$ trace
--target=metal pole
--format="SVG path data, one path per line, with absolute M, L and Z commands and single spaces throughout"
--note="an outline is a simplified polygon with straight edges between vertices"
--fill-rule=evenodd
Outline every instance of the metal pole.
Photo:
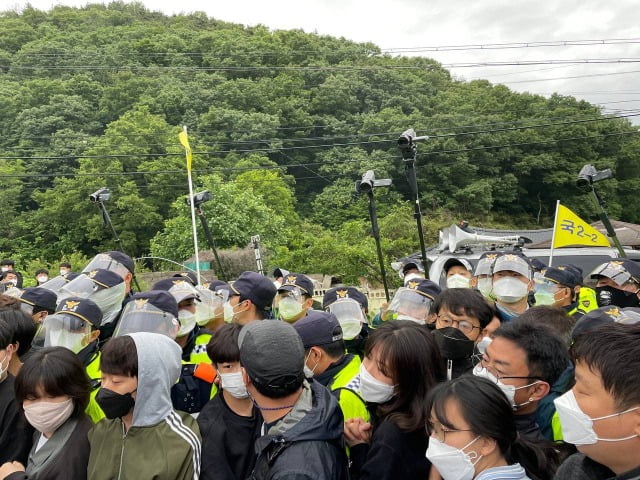
M 369 210 L 372 226 L 372 233 L 376 243 L 377 252 L 381 274 L 387 302 L 390 300 L 389 292 L 386 277 L 383 255 L 381 247 L 380 236 L 377 221 L 377 217 L 373 192 L 373 189 L 368 191 Z
M 598 214 L 600 219 L 605 227 L 608 236 L 610 237 L 619 253 L 621 258 L 626 258 L 626 255 L 622 246 L 619 240 L 604 208 L 606 204 L 602 197 L 598 194 L 593 185 L 591 185 L 592 194 L 596 204 L 599 210 Z
M 262 275 L 264 275 L 264 271 L 261 257 L 261 253 L 259 247 L 260 235 L 256 235 L 251 237 L 251 240 L 253 245 L 255 258 L 256 260 L 258 272 Z
M 218 266 L 219 278 L 224 281 L 227 281 L 225 273 L 216 248 L 214 240 L 209 227 L 208 222 L 203 211 L 200 207 L 197 212 L 199 216 L 209 245 L 213 252 L 216 262 Z
M 418 231 L 423 266 L 425 270 L 425 275 L 428 276 L 427 260 L 425 243 L 421 220 L 422 214 L 420 204 L 417 180 L 415 169 L 415 149 L 414 152 L 414 156 L 408 159 L 404 159 L 405 163 L 405 170 L 412 192 L 414 199 L 414 217 L 416 220 Z

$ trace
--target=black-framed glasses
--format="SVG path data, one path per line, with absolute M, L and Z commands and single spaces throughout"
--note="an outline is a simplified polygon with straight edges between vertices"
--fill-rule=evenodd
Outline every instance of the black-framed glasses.
M 443 315 L 437 315 L 437 318 L 442 328 L 453 327 L 457 328 L 461 331 L 466 334 L 471 334 L 475 328 L 479 330 L 481 328 L 474 325 L 469 321 L 467 320 L 455 320 L 447 316 Z
M 503 375 L 499 374 L 493 367 L 489 368 L 489 362 L 485 356 L 483 356 L 480 361 L 480 365 L 484 368 L 499 381 L 503 379 L 531 379 L 543 381 L 544 379 L 539 376 L 523 376 Z

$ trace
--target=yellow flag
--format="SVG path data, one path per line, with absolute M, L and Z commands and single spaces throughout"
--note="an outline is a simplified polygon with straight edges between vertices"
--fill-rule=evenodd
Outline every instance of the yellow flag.
M 554 239 L 552 248 L 557 248 L 575 245 L 581 245 L 611 247 L 607 237 L 576 215 L 573 211 L 558 203 L 554 228 Z
M 186 151 L 187 171 L 190 172 L 192 163 L 192 152 L 189 143 L 186 128 L 180 132 L 178 136 L 181 144 L 182 144 Z

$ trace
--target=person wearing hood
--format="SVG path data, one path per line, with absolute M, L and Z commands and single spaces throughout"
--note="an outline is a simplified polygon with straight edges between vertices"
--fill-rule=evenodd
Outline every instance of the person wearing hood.
M 170 391 L 180 376 L 181 362 L 181 349 L 171 338 L 158 333 L 138 332 L 110 339 L 104 346 L 101 359 L 102 385 L 96 398 L 107 418 L 98 423 L 89 434 L 91 449 L 88 468 L 89 480 L 136 479 L 181 480 L 198 480 L 200 473 L 201 454 L 200 433 L 196 422 L 190 415 L 176 412 L 172 407 Z
M 263 428 L 264 435 L 255 442 L 256 464 L 250 477 L 254 479 L 303 478 L 312 478 L 320 480 L 340 480 L 348 478 L 347 458 L 344 447 L 343 432 L 343 417 L 337 402 L 328 390 L 317 382 L 306 380 L 304 374 L 304 348 L 300 337 L 293 326 L 285 322 L 267 321 L 263 322 L 253 322 L 243 327 L 239 337 L 240 357 L 244 382 L 250 399 L 261 412 L 265 422 Z
M 457 377 L 472 370 L 475 362 L 473 360 L 476 348 L 483 353 L 487 343 L 491 341 L 487 328 L 494 316 L 494 310 L 486 301 L 479 291 L 468 288 L 447 288 L 435 300 L 431 310 L 436 316 L 435 328 L 433 334 L 442 356 L 446 363 L 448 380 Z

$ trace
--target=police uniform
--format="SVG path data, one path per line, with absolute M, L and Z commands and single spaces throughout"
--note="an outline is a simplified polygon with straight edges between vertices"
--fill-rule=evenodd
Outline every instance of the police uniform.
M 366 316 L 368 311 L 368 300 L 366 296 L 356 288 L 352 286 L 347 286 L 343 287 L 335 287 L 325 292 L 322 304 L 323 309 L 334 314 L 343 329 L 343 336 L 347 352 L 359 356 L 361 359 L 364 354 L 364 347 L 370 331 Z M 349 308 L 349 303 L 358 305 L 361 312 Z M 361 323 L 359 327 L 353 323 L 358 317 Z

